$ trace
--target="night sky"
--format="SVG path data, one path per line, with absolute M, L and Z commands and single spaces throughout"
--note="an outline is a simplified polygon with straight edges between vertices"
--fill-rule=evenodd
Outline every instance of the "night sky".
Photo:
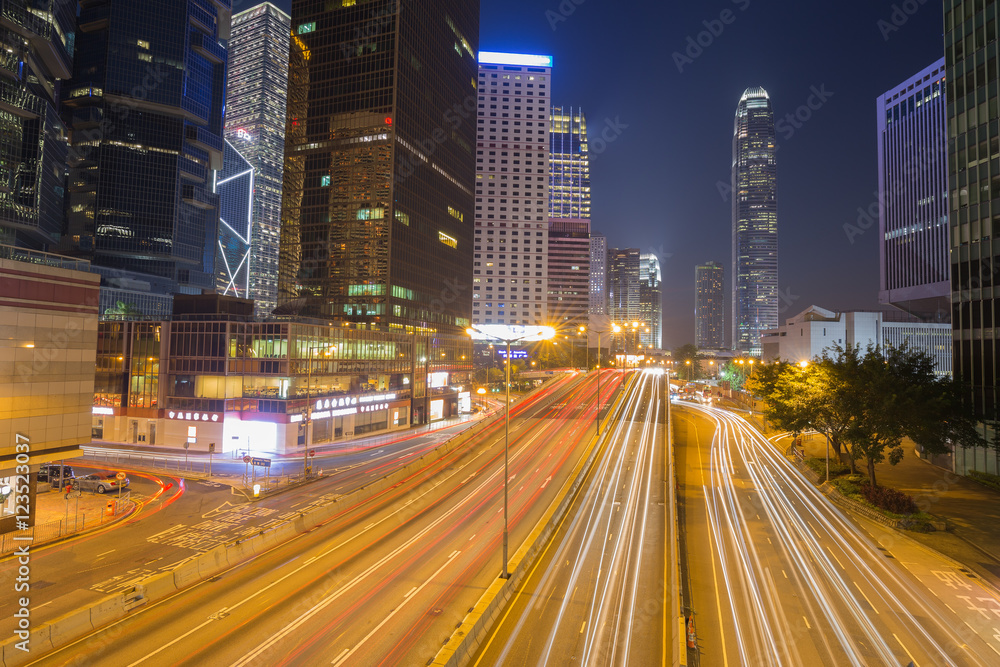
M 780 320 L 796 314 L 812 304 L 841 310 L 878 308 L 877 225 L 850 241 L 843 225 L 857 223 L 858 207 L 868 208 L 877 201 L 875 100 L 877 96 L 942 56 L 942 3 L 928 0 L 847 0 L 823 3 L 790 1 L 724 0 L 694 3 L 589 0 L 482 0 L 480 50 L 553 55 L 552 104 L 582 107 L 588 119 L 591 147 L 592 224 L 608 236 L 609 245 L 658 253 L 663 270 L 665 343 L 668 348 L 694 341 L 694 266 L 710 259 L 723 264 L 730 279 L 731 204 L 719 194 L 719 182 L 729 187 L 733 114 L 744 89 L 761 84 L 770 94 L 777 126 Z M 783 118 L 808 103 L 814 88 L 827 98 L 797 128 Z M 701 35 L 704 47 L 679 69 L 673 57 L 706 30 L 707 21 L 719 36 Z M 234 3 L 234 12 L 258 3 Z M 603 133 L 612 140 L 603 145 L 594 139 Z M 726 9 L 729 24 L 715 23 Z M 288 0 L 276 3 L 288 11 Z

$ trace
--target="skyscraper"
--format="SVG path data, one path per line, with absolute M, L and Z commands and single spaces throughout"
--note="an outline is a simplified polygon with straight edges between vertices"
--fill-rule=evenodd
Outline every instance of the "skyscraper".
M 549 193 L 549 217 L 564 219 L 590 219 L 591 196 L 590 190 L 589 158 L 586 120 L 582 110 L 569 107 L 552 107 L 550 118 Z
M 216 251 L 217 292 L 246 299 L 250 284 L 250 265 L 256 250 L 252 245 L 251 235 L 253 203 L 255 191 L 255 170 L 249 162 L 229 141 L 225 140 L 223 169 L 213 173 L 213 192 L 218 195 L 220 207 L 219 234 Z
M 456 0 L 416 0 L 405 4 L 394 0 L 326 4 L 305 0 L 293 0 L 281 239 L 279 312 L 413 331 L 461 332 L 470 324 L 471 304 L 468 288 L 471 278 L 476 88 L 479 3 Z
M 254 187 L 251 239 L 253 249 L 249 263 L 249 298 L 255 299 L 255 315 L 266 318 L 277 306 L 278 262 L 281 213 L 281 202 L 290 27 L 290 17 L 270 2 L 265 2 L 232 16 L 232 36 L 229 42 L 229 63 L 225 136 L 254 168 Z
M 718 263 L 711 261 L 696 267 L 696 321 L 695 344 L 699 349 L 720 349 L 725 347 L 724 312 L 724 268 Z
M 732 344 L 734 349 L 753 355 L 760 355 L 760 331 L 778 326 L 778 257 L 777 238 L 775 136 L 773 113 L 767 92 L 762 87 L 750 87 L 744 92 L 736 109 L 733 138 L 732 186 Z
M 475 254 L 473 265 L 473 319 L 477 324 L 547 324 L 548 263 L 549 129 L 550 92 L 552 58 L 547 56 L 482 52 L 479 56 L 479 96 L 476 168 Z
M 662 339 L 662 282 L 661 269 L 657 255 L 650 253 L 644 253 L 640 255 L 639 273 L 639 320 L 645 325 L 642 329 L 639 340 L 644 346 L 659 349 L 663 346 Z
M 944 19 L 948 122 L 949 210 L 953 347 L 953 371 L 956 378 L 969 389 L 968 395 L 977 415 L 992 426 L 990 437 L 995 438 L 997 421 L 1000 417 L 998 382 L 1000 351 L 997 334 L 997 268 L 1000 264 L 1000 241 L 994 228 L 1000 215 L 1000 177 L 994 172 L 999 155 L 995 96 L 1000 56 L 997 52 L 994 28 L 1000 9 L 999 1 L 944 0 Z M 956 453 L 956 457 L 967 461 L 966 455 Z
M 589 273 L 590 269 L 590 222 L 586 219 L 553 218 L 549 220 L 548 237 L 548 321 L 553 327 L 568 326 L 574 329 L 587 324 L 590 301 Z
M 195 293 L 216 287 L 214 264 L 219 214 L 218 198 L 212 191 L 212 171 L 223 168 L 223 121 L 230 14 L 230 0 L 180 4 L 174 0 L 97 0 L 80 4 L 73 78 L 63 86 L 64 117 L 72 127 L 67 252 L 90 258 L 94 265 L 117 271 L 147 273 L 179 284 L 180 291 Z
M 638 248 L 609 248 L 608 253 L 608 314 L 612 321 L 622 323 L 640 320 L 639 302 L 640 253 Z
M 924 320 L 946 321 L 950 319 L 949 251 L 947 195 L 947 155 L 945 85 L 945 60 L 941 59 L 887 91 L 877 99 L 880 275 L 879 302 L 893 305 Z
M 70 0 L 5 0 L 2 4 L 3 21 L 0 25 L 0 70 L 0 185 L 0 243 L 46 250 L 58 243 L 63 228 L 64 200 L 66 179 L 67 132 L 59 116 L 58 79 L 68 79 L 72 72 L 76 3 Z
M 607 270 L 608 254 L 607 239 L 604 234 L 591 232 L 590 241 L 590 293 L 589 314 L 594 315 L 607 315 L 607 305 Z

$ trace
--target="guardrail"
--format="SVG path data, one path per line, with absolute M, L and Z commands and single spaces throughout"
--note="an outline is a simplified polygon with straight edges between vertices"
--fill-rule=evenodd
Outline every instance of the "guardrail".
M 103 510 L 94 510 L 72 513 L 57 521 L 47 522 L 35 525 L 26 529 L 0 534 L 0 555 L 14 552 L 20 546 L 28 544 L 34 547 L 116 521 L 131 513 L 135 508 L 135 502 L 129 499 L 108 498 L 109 502 L 115 502 L 114 513 L 109 515 Z

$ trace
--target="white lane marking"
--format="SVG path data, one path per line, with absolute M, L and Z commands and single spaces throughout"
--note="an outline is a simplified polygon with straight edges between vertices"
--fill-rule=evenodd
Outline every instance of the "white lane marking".
M 841 568 L 846 570 L 846 569 L 836 556 L 832 549 L 828 546 L 827 549 L 840 566 Z
M 346 660 L 387 623 L 405 606 L 405 602 L 396 608 L 389 614 L 356 645 L 346 653 L 342 654 L 330 664 L 336 666 L 341 664 Z M 455 551 L 443 565 L 414 591 L 414 595 L 424 588 L 436 578 L 457 556 L 461 552 Z M 407 601 L 413 598 L 409 597 Z
M 413 586 L 404 596 L 404 599 L 408 598 L 417 590 L 417 586 Z
M 116 549 L 112 549 L 112 550 L 97 555 L 96 558 L 100 558 L 117 550 Z
M 859 585 L 855 582 L 856 587 L 859 592 L 869 605 L 876 614 L 879 614 L 878 610 L 874 606 L 869 599 L 862 590 Z

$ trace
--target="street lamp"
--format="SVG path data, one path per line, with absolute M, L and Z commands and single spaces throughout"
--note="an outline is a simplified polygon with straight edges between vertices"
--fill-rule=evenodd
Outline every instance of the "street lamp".
M 692 380 L 692 377 L 691 360 L 685 360 L 685 365 L 688 366 L 689 374 L 689 382 L 693 381 Z
M 476 393 L 480 396 L 480 404 L 481 412 L 485 411 L 484 410 L 484 396 L 486 392 L 486 389 L 482 387 L 478 388 Z
M 312 442 L 312 425 L 311 378 L 313 354 L 313 350 L 325 350 L 325 354 L 328 356 L 331 350 L 336 353 L 337 347 L 330 345 L 321 345 L 307 347 L 308 368 L 307 373 L 307 412 L 305 422 L 304 474 L 306 478 L 308 474 L 308 457 Z
M 509 479 L 508 468 L 509 434 L 510 390 L 511 344 L 529 338 L 537 336 L 541 340 L 551 339 L 555 334 L 554 329 L 547 327 L 536 334 L 529 334 L 513 339 L 504 339 L 486 334 L 479 330 L 471 327 L 465 330 L 471 336 L 478 334 L 505 343 L 507 352 L 505 361 L 506 369 L 505 394 L 505 432 L 504 455 L 504 495 L 503 544 L 503 561 L 501 578 L 509 579 L 508 564 L 508 483 Z

